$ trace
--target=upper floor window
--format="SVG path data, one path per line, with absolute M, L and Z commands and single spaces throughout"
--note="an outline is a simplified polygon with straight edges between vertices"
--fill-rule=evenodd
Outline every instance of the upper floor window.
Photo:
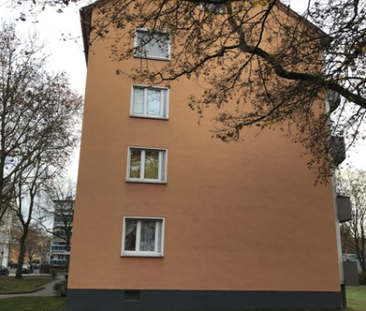
M 161 87 L 151 87 L 139 85 L 132 85 L 131 106 L 131 116 L 147 117 L 154 118 L 161 118 L 168 119 L 168 89 Z
M 134 182 L 161 183 L 166 183 L 167 155 L 167 150 L 163 149 L 147 148 L 129 147 L 128 150 L 127 180 L 127 181 Z
M 135 30 L 134 55 L 136 57 L 143 57 L 153 59 L 166 60 L 170 60 L 170 36 L 168 32 L 156 30 L 152 32 L 148 29 L 143 28 L 139 28 Z
M 201 10 L 212 13 L 217 14 L 223 14 L 225 9 L 224 4 L 220 3 L 217 4 L 213 3 L 206 3 L 206 2 L 201 4 Z M 215 2 L 215 0 L 212 1 Z

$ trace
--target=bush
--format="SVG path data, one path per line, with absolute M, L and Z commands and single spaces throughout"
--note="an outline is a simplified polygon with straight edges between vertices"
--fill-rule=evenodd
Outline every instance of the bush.
M 362 285 L 366 285 L 366 272 L 361 272 L 359 275 L 359 284 Z
M 54 268 L 54 266 L 50 264 L 42 264 L 40 268 L 40 272 L 43 273 L 50 273 L 50 270 Z
M 53 279 L 55 279 L 57 275 L 57 271 L 55 269 L 51 269 L 53 270 L 50 270 L 51 275 Z
M 67 293 L 67 283 L 66 281 L 62 281 L 53 285 L 53 289 L 56 295 L 57 296 L 66 297 Z

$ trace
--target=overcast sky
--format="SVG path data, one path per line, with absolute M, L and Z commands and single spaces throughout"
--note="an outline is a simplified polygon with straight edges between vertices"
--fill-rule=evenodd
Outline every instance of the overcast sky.
M 82 95 L 85 89 L 86 67 L 83 44 L 82 42 L 79 12 L 79 8 L 89 0 L 82 1 L 78 1 L 78 5 L 72 3 L 61 13 L 57 13 L 55 7 L 48 7 L 35 18 L 28 17 L 26 21 L 18 23 L 18 29 L 23 33 L 35 30 L 40 33 L 41 37 L 47 44 L 47 51 L 50 56 L 49 67 L 54 71 L 63 70 L 69 74 L 71 85 L 75 89 Z M 11 9 L 12 0 L 0 0 L 0 21 L 13 20 L 20 17 L 21 13 L 27 13 L 26 7 L 18 7 L 16 11 Z M 366 169 L 366 142 L 363 141 L 358 144 L 356 151 L 349 152 L 348 163 L 352 160 L 353 164 L 361 168 Z M 292 6 L 290 7 L 302 15 L 307 6 L 307 0 L 293 0 L 289 1 L 282 1 Z M 76 178 L 77 162 L 78 155 L 70 169 L 70 175 Z

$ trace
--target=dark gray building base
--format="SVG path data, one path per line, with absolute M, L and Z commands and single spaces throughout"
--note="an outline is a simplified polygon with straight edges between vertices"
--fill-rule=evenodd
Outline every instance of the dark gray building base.
M 262 309 L 280 310 L 293 309 L 340 309 L 345 305 L 342 296 L 341 290 L 338 292 L 307 292 L 253 291 L 190 291 L 168 290 L 143 290 L 139 291 L 131 290 L 107 290 L 69 289 L 67 295 L 67 311 L 232 311 Z

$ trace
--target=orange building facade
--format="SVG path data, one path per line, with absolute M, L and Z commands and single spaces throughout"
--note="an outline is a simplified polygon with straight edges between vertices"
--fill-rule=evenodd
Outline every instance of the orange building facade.
M 337 240 L 337 221 L 334 209 L 334 196 L 332 187 L 314 186 L 314 174 L 306 168 L 307 159 L 299 156 L 303 151 L 300 145 L 294 144 L 279 131 L 266 131 L 257 136 L 256 129 L 248 130 L 245 142 L 226 144 L 211 137 L 210 111 L 197 126 L 197 114 L 187 107 L 187 96 L 203 92 L 197 82 L 183 79 L 173 82 L 169 87 L 134 84 L 123 75 L 116 75 L 116 63 L 111 61 L 107 43 L 101 40 L 93 43 L 93 53 L 89 52 L 82 139 L 67 300 L 69 309 L 75 311 L 133 311 L 238 310 L 267 308 L 278 309 L 304 308 L 308 309 L 341 308 L 343 304 Z M 147 61 L 157 66 L 169 60 L 169 51 L 155 51 L 151 45 Z M 117 64 L 126 72 L 139 65 L 141 58 L 137 56 Z M 94 6 L 84 8 L 82 16 L 93 21 Z M 136 41 L 145 33 L 136 30 Z

